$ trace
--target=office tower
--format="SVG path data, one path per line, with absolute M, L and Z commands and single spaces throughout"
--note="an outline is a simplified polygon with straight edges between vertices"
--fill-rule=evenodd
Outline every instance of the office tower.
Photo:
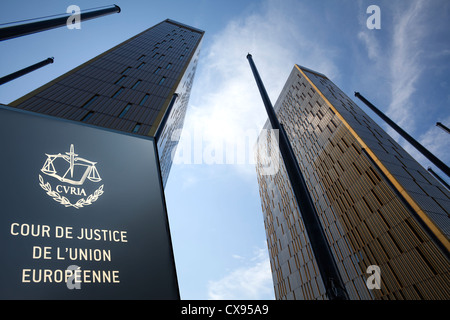
M 195 73 L 202 39 L 204 31 L 167 19 L 118 45 L 19 99 L 11 103 L 10 106 L 31 111 L 139 135 L 156 136 L 157 140 L 163 184 L 166 184 L 172 162 L 171 155 L 177 143 L 172 132 L 183 127 L 186 110 Z
M 285 129 L 306 182 L 328 244 L 338 268 L 350 299 L 450 299 L 449 234 L 450 192 L 422 167 L 397 143 L 360 108 L 323 74 L 295 65 L 274 107 L 278 117 Z M 312 248 L 283 163 L 276 173 L 267 174 L 264 166 L 274 160 L 268 159 L 268 149 L 275 147 L 270 141 L 271 135 L 260 135 L 258 143 L 257 160 L 257 172 L 276 299 L 327 299 L 324 286 Z M 265 128 L 270 130 L 270 123 L 266 122 Z M 374 281 L 378 275 L 381 283 Z

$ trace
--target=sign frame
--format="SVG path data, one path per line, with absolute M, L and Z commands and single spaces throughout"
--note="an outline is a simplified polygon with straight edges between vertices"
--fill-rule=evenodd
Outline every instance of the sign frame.
M 3 263 L 0 267 L 0 299 L 89 300 L 94 299 L 180 300 L 180 296 L 175 261 L 156 141 L 153 137 L 137 135 L 83 123 L 13 108 L 0 104 L 0 146 L 3 150 L 0 162 L 0 200 L 3 204 L 0 216 L 0 245 Z M 52 137 L 55 147 L 48 140 L 52 128 L 59 132 Z M 120 170 L 129 160 L 133 169 Z M 44 145 L 42 152 L 36 151 L 40 142 Z M 62 149 L 62 140 L 68 140 L 66 146 Z M 65 164 L 69 170 L 60 170 Z

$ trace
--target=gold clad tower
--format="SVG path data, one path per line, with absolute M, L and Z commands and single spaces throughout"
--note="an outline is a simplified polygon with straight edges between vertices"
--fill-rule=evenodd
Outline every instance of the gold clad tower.
M 422 167 L 397 143 L 334 84 L 323 74 L 295 65 L 274 107 L 280 122 L 284 126 L 301 169 L 332 253 L 350 299 L 450 299 L 450 288 L 449 238 L 450 232 L 450 192 Z M 313 251 L 283 163 L 276 174 L 266 174 L 262 165 L 268 161 L 266 152 L 257 152 L 257 172 L 276 299 L 328 299 Z M 271 148 L 267 135 L 261 135 L 259 144 Z M 373 286 L 374 271 L 381 280 L 378 286 Z M 271 129 L 268 121 L 265 128 Z

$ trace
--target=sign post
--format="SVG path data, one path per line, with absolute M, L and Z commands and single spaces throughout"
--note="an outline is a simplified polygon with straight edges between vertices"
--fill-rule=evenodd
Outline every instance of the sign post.
M 131 135 L 0 106 L 0 250 L 2 257 L 0 268 L 0 299 L 179 299 L 179 293 L 166 209 L 155 143 L 152 138 Z

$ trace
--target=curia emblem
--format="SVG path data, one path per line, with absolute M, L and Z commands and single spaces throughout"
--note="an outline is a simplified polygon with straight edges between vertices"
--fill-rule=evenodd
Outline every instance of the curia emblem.
M 74 146 L 72 143 L 70 147 L 70 152 L 54 154 L 46 154 L 47 158 L 40 172 L 51 178 L 47 183 L 39 173 L 39 186 L 46 191 L 47 195 L 66 207 L 73 207 L 77 209 L 93 204 L 103 193 L 103 183 L 99 188 L 95 189 L 99 182 L 102 181 L 96 166 L 97 162 L 93 162 L 80 157 L 74 151 Z M 91 194 L 88 190 L 96 189 Z

